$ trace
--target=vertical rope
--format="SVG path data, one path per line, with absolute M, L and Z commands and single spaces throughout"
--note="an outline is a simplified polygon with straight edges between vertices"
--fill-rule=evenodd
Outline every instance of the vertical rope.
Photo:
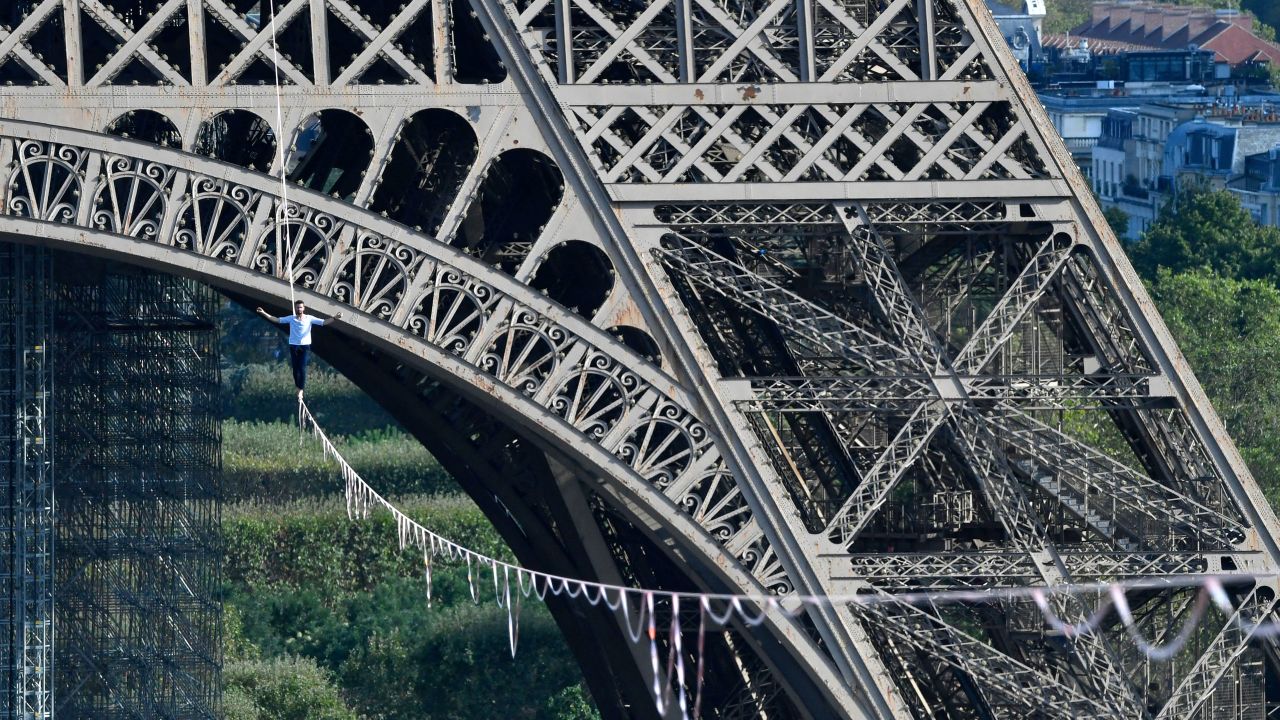
M 280 54 L 278 46 L 278 32 L 276 20 L 276 8 L 274 0 L 269 0 L 272 64 L 274 79 L 273 87 L 275 96 L 277 158 L 281 191 L 281 197 L 276 209 L 276 228 L 277 238 L 283 231 L 284 237 L 286 273 L 289 285 L 290 301 L 290 311 L 292 312 L 296 303 L 294 287 L 294 255 L 291 236 L 284 223 L 286 209 L 288 205 L 287 192 L 285 143 L 286 143 L 282 106 L 282 89 L 279 70 Z

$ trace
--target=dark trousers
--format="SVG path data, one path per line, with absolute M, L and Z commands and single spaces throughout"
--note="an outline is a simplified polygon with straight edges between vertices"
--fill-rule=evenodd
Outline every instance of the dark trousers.
M 289 345 L 290 357 L 295 384 L 298 390 L 304 390 L 306 382 L 306 371 L 309 358 L 310 345 Z

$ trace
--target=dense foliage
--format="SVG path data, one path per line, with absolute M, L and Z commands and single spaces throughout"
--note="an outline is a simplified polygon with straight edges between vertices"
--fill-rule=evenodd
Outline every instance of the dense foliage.
M 228 418 L 243 422 L 295 422 L 296 406 L 288 401 L 287 393 L 292 386 L 291 373 L 286 360 L 261 360 L 255 364 L 231 365 L 223 370 L 224 414 Z M 329 370 L 323 362 L 314 356 L 307 384 L 307 403 L 328 432 L 340 435 L 360 434 L 395 427 L 395 421 L 346 378 Z
M 1150 289 L 1165 319 L 1256 477 L 1274 503 L 1280 499 L 1280 312 L 1280 290 L 1266 280 L 1234 280 L 1201 269 L 1177 275 L 1162 269 Z
M 1280 27 L 1280 3 L 1275 2 L 1275 0 L 1242 0 L 1241 5 L 1242 8 L 1251 12 L 1257 17 L 1260 22 L 1272 28 L 1276 28 Z
M 475 584 L 481 602 L 475 604 L 465 567 L 436 568 L 429 607 L 420 559 L 397 549 L 394 526 L 385 514 L 352 523 L 341 503 L 331 500 L 277 504 L 255 503 L 229 506 L 223 519 L 227 551 L 228 604 L 236 619 L 230 641 L 253 647 L 252 654 L 299 663 L 309 689 L 326 677 L 336 678 L 348 706 L 364 717 L 412 720 L 424 718 L 478 719 L 498 717 L 564 719 L 581 717 L 580 674 L 546 609 L 536 602 L 521 606 L 517 658 L 510 657 L 507 612 L 494 604 L 491 585 Z M 460 497 L 402 497 L 397 504 L 422 522 L 483 552 L 504 555 L 504 546 L 474 505 Z M 262 673 L 269 684 L 275 666 L 256 660 L 237 663 L 244 673 Z
M 1274 505 L 1280 502 L 1280 380 L 1280 231 L 1258 225 L 1231 192 L 1197 189 L 1183 194 L 1130 250 L 1135 264 L 1147 283 L 1158 308 L 1254 474 Z
M 231 660 L 223 669 L 224 692 L 224 716 L 226 720 L 357 720 L 357 715 L 346 706 L 328 674 L 307 658 L 282 657 L 266 660 Z
M 1229 278 L 1255 280 L 1280 278 L 1280 229 L 1258 225 L 1233 193 L 1223 190 L 1190 189 L 1182 194 L 1131 249 L 1130 254 L 1139 272 L 1153 280 L 1159 267 L 1177 273 L 1203 268 Z
M 223 425 L 224 449 L 224 494 L 228 500 L 271 498 L 275 501 L 308 497 L 325 497 L 342 491 L 341 483 L 331 463 L 326 463 L 317 452 L 297 452 L 299 432 L 295 421 L 267 422 L 228 420 Z M 379 491 L 392 494 L 436 494 L 456 491 L 456 486 L 448 475 L 417 441 L 394 429 L 367 430 L 357 435 L 337 436 L 335 442 L 345 457 L 366 476 L 378 478 Z

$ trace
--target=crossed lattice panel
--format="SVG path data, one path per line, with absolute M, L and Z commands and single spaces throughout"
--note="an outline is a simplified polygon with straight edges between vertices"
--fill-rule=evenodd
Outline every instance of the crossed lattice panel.
M 331 27 L 338 28 L 361 49 L 351 57 L 335 63 L 337 72 L 329 79 L 329 57 L 316 56 L 311 49 L 328 47 L 326 43 L 315 43 L 307 52 L 307 63 L 273 47 L 270 17 L 245 14 L 222 0 L 159 0 L 145 16 L 118 13 L 108 0 L 42 0 L 14 29 L 0 31 L 0 68 L 13 62 L 29 75 L 32 84 L 67 86 L 69 73 L 64 60 L 36 52 L 31 45 L 56 39 L 58 56 L 71 55 L 83 64 L 71 67 L 72 84 L 94 87 L 123 83 L 186 86 L 222 86 L 263 82 L 265 76 L 282 84 L 343 86 L 365 83 L 365 74 L 377 63 L 407 84 L 432 84 L 432 57 L 416 57 L 404 48 L 410 35 L 433 34 L 435 24 L 444 24 L 447 6 L 439 3 L 433 12 L 431 0 L 408 0 L 392 18 L 372 18 L 359 7 L 358 0 L 326 0 L 319 27 L 312 27 L 311 0 L 281 0 L 276 7 L 274 34 L 329 35 Z M 84 44 L 90 37 L 102 37 L 113 46 L 103 61 L 89 67 Z M 213 44 L 229 51 L 224 59 L 212 50 Z M 127 83 L 120 75 L 127 69 L 135 70 Z M 245 77 L 252 68 L 261 71 L 252 79 Z M 71 52 L 64 47 L 70 37 Z M 205 68 L 206 61 L 218 66 Z
M 533 0 L 504 6 L 570 112 L 570 122 L 606 183 L 701 183 L 901 180 L 1023 179 L 1044 176 L 1045 168 L 1027 143 L 1025 126 L 1012 110 L 1007 95 L 947 101 L 816 103 L 767 101 L 754 85 L 737 86 L 744 103 L 720 105 L 705 101 L 700 88 L 688 104 L 641 102 L 633 95 L 611 94 L 610 83 L 624 84 L 853 82 L 902 83 L 922 80 L 980 82 L 992 77 L 980 48 L 941 3 L 925 24 L 914 0 L 895 0 L 882 7 L 866 3 L 819 0 L 811 5 L 787 0 L 747 3 L 719 3 L 712 0 L 663 0 L 645 5 L 617 5 L 579 0 Z M 931 26 L 932 51 L 921 54 L 921 26 Z M 562 89 L 592 83 L 600 90 L 588 96 Z
M 604 182 L 702 183 L 891 180 L 897 181 L 936 180 L 1022 179 L 1043 176 L 1043 168 L 1030 153 L 1010 151 L 1025 140 L 1025 128 L 1004 102 L 884 103 L 854 105 L 757 104 L 660 106 L 575 106 L 572 110 L 578 136 L 597 161 Z
M 646 4 L 625 5 L 583 0 L 519 0 L 506 6 L 518 29 L 535 43 L 535 49 L 565 83 L 592 83 L 613 77 L 642 82 L 734 82 L 845 81 L 877 82 L 895 80 L 942 79 L 980 80 L 992 77 L 991 70 L 957 17 L 943 15 L 935 20 L 934 29 L 938 50 L 933 57 L 922 56 L 919 47 L 921 20 L 915 0 L 893 0 L 880 9 L 878 3 L 820 0 L 805 8 L 790 0 L 726 3 L 713 0 L 660 0 Z

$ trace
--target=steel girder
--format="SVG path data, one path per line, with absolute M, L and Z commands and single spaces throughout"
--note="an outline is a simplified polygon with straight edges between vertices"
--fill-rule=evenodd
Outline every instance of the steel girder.
M 22 88 L 0 94 L 3 115 L 59 125 L 0 122 L 5 233 L 167 267 L 258 298 L 281 297 L 292 272 L 322 310 L 354 307 L 353 336 L 433 377 L 539 443 L 641 532 L 688 563 L 684 580 L 694 586 L 807 593 L 991 587 L 1210 572 L 1275 574 L 1277 523 L 1174 345 L 978 0 L 657 0 L 645 3 L 579 0 L 413 0 L 395 11 L 371 0 L 287 0 L 276 5 L 277 54 L 265 19 L 228 0 L 20 0 L 0 32 L 0 77 Z M 799 626 L 779 617 L 735 648 L 749 688 L 783 687 L 788 704 L 726 702 L 722 713 L 950 717 L 1053 715 L 1044 698 L 1090 715 L 1193 717 L 1248 648 L 1242 637 L 1188 650 L 1177 666 L 1197 668 L 1190 676 L 1131 688 L 1125 677 L 1155 677 L 1112 626 L 1098 639 L 1066 644 L 1016 605 L 876 611 L 819 608 Z M 246 111 L 275 122 L 275 73 L 282 79 L 284 165 L 270 153 L 242 169 L 68 129 L 138 133 L 141 122 L 120 112 L 157 112 L 171 128 L 151 139 L 235 162 L 234 152 L 205 140 L 223 111 Z M 278 184 L 254 170 L 296 173 L 327 111 L 356 109 L 368 136 L 368 157 L 329 168 L 356 178 L 333 199 L 300 192 L 277 222 Z M 564 182 L 544 214 L 493 247 L 502 196 L 492 177 L 520 188 L 503 163 L 526 149 L 540 154 Z M 612 285 L 596 307 L 584 308 L 555 281 L 556 248 L 577 240 L 600 248 Z M 448 117 L 470 129 L 475 155 L 445 185 L 414 138 Z M 407 185 L 432 189 L 414 200 L 441 208 L 428 222 L 410 221 L 382 196 Z M 1003 673 L 1034 680 L 1029 694 L 996 679 Z M 1172 594 L 1148 593 L 1144 608 L 1175 603 Z M 609 334 L 649 339 L 627 350 Z M 452 112 L 417 123 L 423 109 Z

